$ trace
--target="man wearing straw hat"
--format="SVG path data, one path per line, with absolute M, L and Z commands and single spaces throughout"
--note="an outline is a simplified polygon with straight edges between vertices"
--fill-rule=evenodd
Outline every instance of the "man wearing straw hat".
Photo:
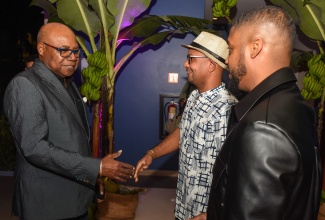
M 188 49 L 187 59 L 184 63 L 188 76 L 188 81 L 196 86 L 197 89 L 190 94 L 179 127 L 170 134 L 159 144 L 148 151 L 142 159 L 138 161 L 134 177 L 138 182 L 138 173 L 148 168 L 154 159 L 175 151 L 179 149 L 179 170 L 176 197 L 175 218 L 181 220 L 190 218 L 206 212 L 212 178 L 211 174 L 213 165 L 217 155 L 224 141 L 226 134 L 228 117 L 230 112 L 230 107 L 237 102 L 236 98 L 226 90 L 225 85 L 222 81 L 222 71 L 227 68 L 225 61 L 228 57 L 228 46 L 225 40 L 213 34 L 206 32 L 202 32 L 198 36 L 190 45 L 181 45 Z

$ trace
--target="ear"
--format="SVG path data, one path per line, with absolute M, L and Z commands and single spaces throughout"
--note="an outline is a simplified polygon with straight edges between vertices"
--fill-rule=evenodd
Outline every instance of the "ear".
M 218 67 L 216 66 L 220 66 L 218 64 L 211 60 L 210 61 L 209 68 L 210 72 L 216 71 L 214 70 Z
M 42 43 L 37 43 L 37 47 L 38 53 L 40 56 L 43 56 L 44 50 L 44 44 Z
M 255 39 L 252 44 L 251 49 L 251 55 L 250 53 L 251 59 L 254 59 L 261 51 L 263 47 L 263 43 L 262 39 L 258 38 L 259 39 Z

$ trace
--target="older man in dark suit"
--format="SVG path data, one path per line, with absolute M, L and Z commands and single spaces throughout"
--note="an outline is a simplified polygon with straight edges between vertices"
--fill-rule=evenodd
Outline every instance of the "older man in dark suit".
M 41 27 L 38 36 L 37 48 L 40 59 L 36 59 L 34 65 L 16 76 L 7 87 L 4 99 L 4 111 L 10 123 L 17 147 L 17 162 L 15 172 L 15 180 L 13 204 L 13 213 L 23 219 L 39 220 L 50 219 L 87 219 L 87 210 L 94 197 L 94 186 L 100 174 L 120 181 L 124 181 L 132 176 L 134 167 L 130 165 L 114 160 L 121 152 L 109 155 L 101 159 L 91 157 L 89 142 L 89 128 L 83 101 L 71 77 L 78 67 L 80 50 L 74 33 L 67 26 L 57 23 L 49 23 Z

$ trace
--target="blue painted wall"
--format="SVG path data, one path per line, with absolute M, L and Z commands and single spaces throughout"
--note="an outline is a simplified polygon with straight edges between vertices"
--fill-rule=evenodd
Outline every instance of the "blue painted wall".
M 187 53 L 187 49 L 181 47 L 181 44 L 188 44 L 194 39 L 193 35 L 189 34 L 183 39 L 172 38 L 171 41 L 164 44 L 159 48 L 142 51 L 135 56 L 126 64 L 118 77 L 116 82 L 115 107 L 115 150 L 123 149 L 123 154 L 117 159 L 131 164 L 136 165 L 137 161 L 143 156 L 148 149 L 153 147 L 161 141 L 159 134 L 159 94 L 164 93 L 180 93 L 183 86 L 186 81 L 187 75 L 183 66 Z M 181 15 L 202 18 L 204 18 L 204 0 L 157 0 L 150 10 L 149 14 L 158 15 Z M 155 160 L 149 169 L 160 170 L 177 170 L 178 162 L 178 153 L 174 153 Z M 168 84 L 168 72 L 175 72 L 179 73 L 179 84 Z M 129 46 L 124 46 L 118 52 L 117 57 L 118 59 L 129 50 Z

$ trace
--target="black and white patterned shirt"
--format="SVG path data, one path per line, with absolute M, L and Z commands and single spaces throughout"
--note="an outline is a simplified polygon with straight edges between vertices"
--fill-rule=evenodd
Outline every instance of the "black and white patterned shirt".
M 237 100 L 233 95 L 226 90 L 224 82 L 218 87 L 203 93 L 199 94 L 198 90 L 194 90 L 188 99 L 182 118 L 180 125 L 180 142 L 179 165 L 179 169 L 176 198 L 175 217 L 181 220 L 196 216 L 207 210 L 210 188 L 212 180 L 212 169 L 217 155 L 226 137 L 227 123 L 230 113 L 231 106 L 235 104 Z

